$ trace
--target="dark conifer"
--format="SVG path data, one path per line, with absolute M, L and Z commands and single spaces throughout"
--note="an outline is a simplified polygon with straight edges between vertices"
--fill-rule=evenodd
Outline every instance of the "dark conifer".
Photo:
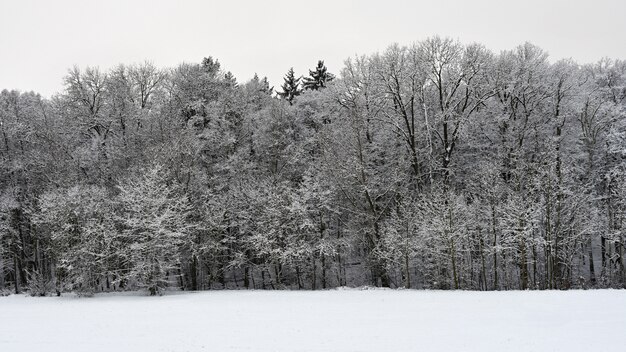
M 313 90 L 317 90 L 326 87 L 327 83 L 331 81 L 336 77 L 333 74 L 328 72 L 323 60 L 319 60 L 317 66 L 314 70 L 309 70 L 309 77 L 303 77 L 303 83 L 304 89 Z
M 280 97 L 288 101 L 291 105 L 294 98 L 302 93 L 302 89 L 300 87 L 300 81 L 301 77 L 295 79 L 295 74 L 293 68 L 290 69 L 284 79 L 284 83 L 281 87 L 283 91 L 277 93 Z

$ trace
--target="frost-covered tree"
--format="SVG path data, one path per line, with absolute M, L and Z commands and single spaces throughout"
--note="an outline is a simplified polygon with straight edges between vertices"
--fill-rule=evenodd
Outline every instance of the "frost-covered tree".
M 291 104 L 275 99 L 267 79 L 237 80 L 213 58 L 162 70 L 149 63 L 117 66 L 110 70 L 72 68 L 64 80 L 65 90 L 48 100 L 34 93 L 0 91 L 0 289 L 45 293 L 53 282 L 60 289 L 88 293 L 145 287 L 154 295 L 171 285 L 187 289 L 230 288 L 323 288 L 345 285 L 495 290 L 625 286 L 624 239 L 626 62 L 608 59 L 582 66 L 569 60 L 551 61 L 543 49 L 528 43 L 495 54 L 478 44 L 466 45 L 450 39 L 435 37 L 404 46 L 394 44 L 380 53 L 347 59 L 340 76 L 332 80 L 322 61 L 303 82 L 307 92 L 301 95 L 300 79 L 290 70 L 279 96 Z
M 123 253 L 127 258 L 130 271 L 128 275 L 130 279 L 136 280 L 138 285 L 148 289 L 151 295 L 158 294 L 171 283 L 176 283 L 179 279 L 181 262 L 180 253 L 184 246 L 188 245 L 193 226 L 189 221 L 190 204 L 188 198 L 166 183 L 163 166 L 155 165 L 146 170 L 142 175 L 132 179 L 126 179 L 119 186 L 120 193 L 119 198 L 120 211 L 117 217 L 121 227 L 121 235 L 127 246 Z
M 36 219 L 37 227 L 49 235 L 49 243 L 53 251 L 54 266 L 52 268 L 55 274 L 56 286 L 59 291 L 68 290 L 90 295 L 97 291 L 105 291 L 114 286 L 124 285 L 124 266 L 125 260 L 123 252 L 124 245 L 120 240 L 113 221 L 114 215 L 113 205 L 110 201 L 106 190 L 100 187 L 90 186 L 75 186 L 68 189 L 62 189 L 45 193 L 40 200 L 40 212 Z

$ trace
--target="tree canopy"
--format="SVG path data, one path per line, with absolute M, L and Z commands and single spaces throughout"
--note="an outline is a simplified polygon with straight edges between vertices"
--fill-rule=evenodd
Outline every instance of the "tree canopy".
M 196 290 L 215 288 L 308 289 L 368 285 L 394 287 L 483 290 L 624 287 L 626 280 L 624 257 L 626 205 L 626 61 L 606 59 L 582 66 L 570 60 L 550 61 L 542 49 L 529 43 L 495 54 L 479 44 L 466 45 L 447 38 L 434 37 L 406 46 L 392 45 L 382 52 L 348 59 L 335 78 L 321 60 L 302 82 L 290 68 L 276 97 L 266 77 L 239 81 L 214 58 L 163 69 L 148 63 L 121 65 L 105 71 L 92 67 L 72 67 L 63 80 L 65 90 L 48 100 L 33 92 L 0 91 L 0 292 L 29 290 L 33 294 L 72 291 L 82 294 L 143 288 L 156 295 L 169 287 Z

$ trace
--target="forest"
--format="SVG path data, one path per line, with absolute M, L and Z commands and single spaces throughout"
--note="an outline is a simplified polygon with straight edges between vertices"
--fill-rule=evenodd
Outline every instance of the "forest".
M 25 292 L 35 295 L 143 290 L 155 296 L 166 290 L 250 289 L 322 289 L 365 286 L 452 290 L 527 290 L 626 287 L 625 247 L 626 233 L 626 62 L 607 58 L 584 66 L 569 59 L 551 61 L 545 51 L 529 42 L 498 54 L 477 43 L 465 44 L 448 38 L 432 37 L 407 46 L 395 44 L 378 53 L 349 58 L 338 72 L 330 73 L 322 60 L 312 59 L 310 71 L 302 76 L 289 69 L 280 88 L 257 76 L 241 83 L 214 57 L 163 69 L 151 63 L 121 64 L 107 71 L 94 67 L 72 67 L 63 79 L 63 91 L 47 99 L 36 93 L 4 90 L 0 93 L 0 293 Z

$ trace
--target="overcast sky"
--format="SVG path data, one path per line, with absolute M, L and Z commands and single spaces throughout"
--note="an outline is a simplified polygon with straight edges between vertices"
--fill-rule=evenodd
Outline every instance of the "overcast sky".
M 268 78 L 277 88 L 282 82 L 282 76 L 292 65 L 297 74 L 307 74 L 319 59 L 324 59 L 330 71 L 338 73 L 345 59 L 356 54 L 370 54 L 384 49 L 391 43 L 409 44 L 433 35 L 449 36 L 464 42 L 480 42 L 496 52 L 530 41 L 548 51 L 552 60 L 570 57 L 581 63 L 593 62 L 604 56 L 626 59 L 626 0 L 597 0 L 589 1 L 569 0 L 459 0 L 449 1 L 371 0 L 349 1 L 335 0 L 299 1 L 269 0 L 229 1 L 135 0 L 0 0 L 0 89 L 33 90 L 47 96 L 62 90 L 62 78 L 71 66 L 97 66 L 107 69 L 120 63 L 130 64 L 149 60 L 161 67 L 170 67 L 182 62 L 200 62 L 203 57 L 212 56 L 220 60 L 224 69 L 232 71 L 240 83 L 249 80 L 255 72 Z

